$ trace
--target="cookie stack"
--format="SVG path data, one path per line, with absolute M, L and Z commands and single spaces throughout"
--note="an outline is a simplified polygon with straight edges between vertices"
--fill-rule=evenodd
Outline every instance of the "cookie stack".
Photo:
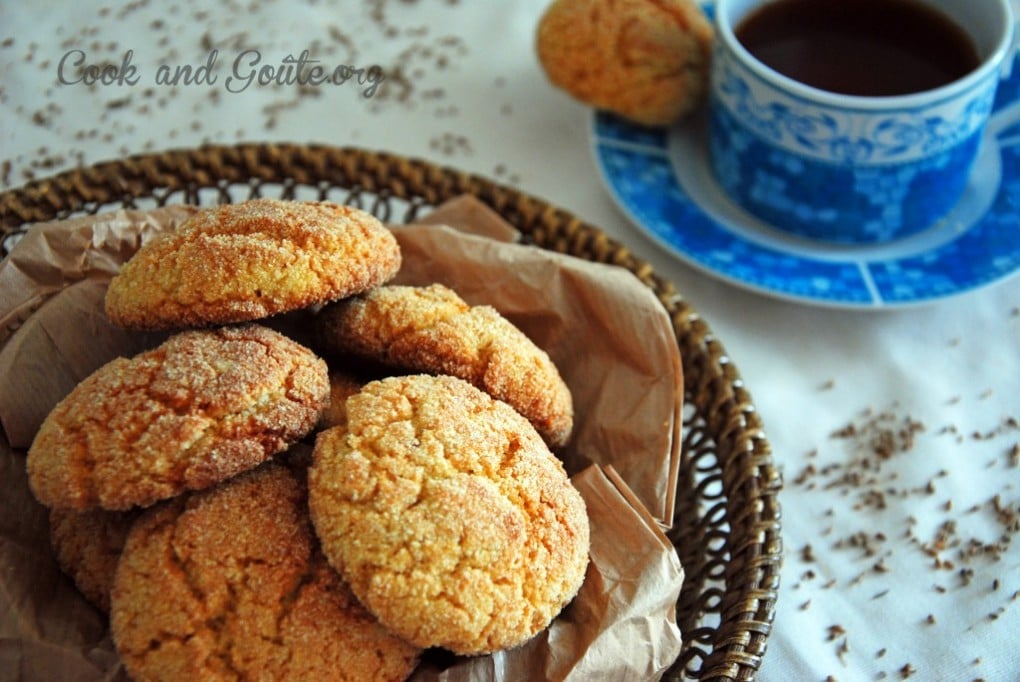
M 413 672 L 424 649 L 438 647 L 469 656 L 519 645 L 545 628 L 577 593 L 588 563 L 589 526 L 583 501 L 550 449 L 566 444 L 573 420 L 570 393 L 549 357 L 490 306 L 470 306 L 448 288 L 388 286 L 401 264 L 399 245 L 385 226 L 364 211 L 331 203 L 259 199 L 200 211 L 177 229 L 142 246 L 109 285 L 105 312 L 113 322 L 128 329 L 169 331 L 165 343 L 130 359 L 116 359 L 86 378 L 50 412 L 29 450 L 27 464 L 31 490 L 51 511 L 51 536 L 57 560 L 91 602 L 109 613 L 113 638 L 127 671 L 134 679 L 404 679 Z M 302 316 L 293 333 L 278 321 L 286 314 Z

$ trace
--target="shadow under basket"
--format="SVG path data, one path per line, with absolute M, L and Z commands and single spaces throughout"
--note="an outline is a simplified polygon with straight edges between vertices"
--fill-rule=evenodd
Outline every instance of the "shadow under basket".
M 169 204 L 211 205 L 263 196 L 289 199 L 330 200 L 368 210 L 385 222 L 409 222 L 448 200 L 467 193 L 481 200 L 522 233 L 525 243 L 592 261 L 617 265 L 630 271 L 657 296 L 671 318 L 683 364 L 685 406 L 683 440 L 673 529 L 668 533 L 687 576 L 677 604 L 677 619 L 684 639 L 682 652 L 664 679 L 751 680 L 758 671 L 772 627 L 781 566 L 780 511 L 777 497 L 781 484 L 757 412 L 737 370 L 709 326 L 665 278 L 597 228 L 540 199 L 483 178 L 415 159 L 355 148 L 289 144 L 242 144 L 234 146 L 209 146 L 138 155 L 71 170 L 0 193 L 0 232 L 3 256 L 27 224 L 123 208 L 147 209 Z

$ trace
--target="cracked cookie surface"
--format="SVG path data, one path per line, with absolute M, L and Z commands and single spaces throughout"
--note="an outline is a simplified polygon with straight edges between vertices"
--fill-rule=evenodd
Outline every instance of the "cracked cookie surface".
M 373 381 L 347 401 L 347 424 L 318 433 L 309 478 L 309 501 L 313 522 L 327 557 L 346 579 L 362 603 L 393 631 L 421 647 L 440 646 L 460 654 L 478 654 L 518 645 L 545 628 L 574 596 L 583 581 L 588 559 L 589 529 L 585 503 L 535 429 L 516 410 L 452 376 L 413 375 Z
M 187 219 L 176 231 L 164 234 L 141 247 L 111 282 L 105 300 L 106 314 L 117 326 L 146 330 L 209 326 L 254 320 L 342 298 L 372 288 L 390 279 L 400 267 L 400 249 L 392 233 L 368 212 L 334 203 L 258 199 L 204 209 Z
M 414 670 L 420 650 L 388 632 L 363 608 L 319 551 L 308 516 L 306 487 L 301 469 L 271 462 L 209 490 L 182 496 L 147 510 L 130 532 L 116 575 L 112 597 L 111 626 L 115 644 L 129 674 L 136 680 L 403 680 Z
M 128 359 L 118 357 L 82 381 L 46 417 L 28 452 L 27 467 L 32 492 L 45 506 L 83 510 L 99 507 L 116 510 L 149 505 L 187 490 L 201 489 L 256 466 L 311 431 L 328 399 L 329 387 L 326 363 L 305 347 L 258 324 L 178 333 L 156 348 Z
M 552 360 L 521 331 L 491 306 L 469 306 L 456 292 L 438 283 L 424 287 L 384 286 L 326 307 L 317 318 L 318 338 L 323 347 L 334 352 L 350 352 L 397 367 L 414 371 L 457 376 L 512 406 L 530 421 L 551 447 L 560 447 L 568 441 L 573 425 L 572 395 Z

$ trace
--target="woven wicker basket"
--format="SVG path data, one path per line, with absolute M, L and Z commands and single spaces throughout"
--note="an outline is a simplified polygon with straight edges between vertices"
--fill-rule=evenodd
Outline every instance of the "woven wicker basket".
M 0 228 L 6 250 L 25 224 L 124 207 L 141 209 L 172 203 L 210 204 L 262 196 L 330 199 L 369 210 L 385 221 L 406 222 L 449 199 L 469 192 L 494 209 L 536 246 L 628 269 L 655 293 L 671 316 L 682 358 L 685 382 L 684 436 L 674 527 L 670 534 L 687 576 L 676 610 L 685 646 L 666 679 L 751 680 L 760 666 L 773 620 L 781 562 L 780 517 L 777 495 L 780 484 L 757 413 L 737 371 L 708 326 L 669 283 L 621 245 L 569 213 L 533 197 L 482 178 L 416 160 L 358 149 L 320 146 L 244 144 L 139 155 L 65 172 L 0 194 Z

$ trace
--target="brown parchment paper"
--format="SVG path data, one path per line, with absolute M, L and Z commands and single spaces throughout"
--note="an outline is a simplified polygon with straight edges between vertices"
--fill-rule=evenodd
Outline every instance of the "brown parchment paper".
M 174 228 L 195 211 L 195 207 L 182 205 L 166 207 L 152 212 L 124 210 L 98 216 L 89 216 L 33 226 L 0 264 L 0 344 L 5 343 L 17 326 L 48 298 L 68 285 L 86 278 L 108 279 L 113 277 L 141 244 L 161 232 Z
M 462 661 L 441 673 L 423 666 L 418 678 L 453 680 L 586 679 L 605 674 L 615 679 L 656 679 L 681 651 L 674 610 L 683 575 L 674 550 L 659 528 L 671 520 L 679 453 L 682 394 L 679 355 L 668 316 L 651 293 L 627 271 L 512 243 L 517 233 L 498 216 L 474 199 L 464 197 L 436 210 L 427 221 L 459 228 L 408 226 L 395 227 L 406 263 L 397 279 L 405 283 L 444 282 L 474 304 L 492 304 L 550 353 L 572 390 L 577 414 L 574 439 L 561 455 L 588 505 L 593 527 L 592 559 L 582 592 L 547 631 L 519 649 Z M 107 281 L 146 238 L 175 226 L 194 209 L 174 207 L 145 212 L 129 211 L 34 226 L 0 265 L 0 474 L 0 679 L 124 679 L 102 616 L 90 608 L 56 566 L 49 553 L 46 511 L 33 500 L 24 477 L 24 452 L 49 409 L 77 382 L 117 355 L 132 355 L 161 341 L 164 336 L 127 333 L 110 325 L 101 311 Z

